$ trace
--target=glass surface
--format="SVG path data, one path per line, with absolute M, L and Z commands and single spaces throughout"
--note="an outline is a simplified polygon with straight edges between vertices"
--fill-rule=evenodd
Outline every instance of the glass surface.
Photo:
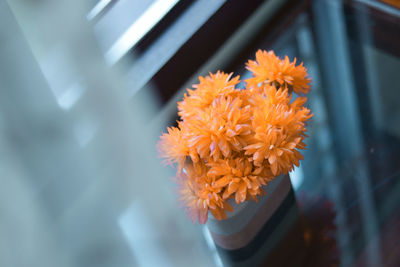
M 295 56 L 298 61 L 303 61 L 312 79 L 312 90 L 309 96 L 308 105 L 315 114 L 308 128 L 307 150 L 303 153 L 305 158 L 299 167 L 291 173 L 292 183 L 296 192 L 298 203 L 302 206 L 310 220 L 315 216 L 323 218 L 329 213 L 328 219 L 321 219 L 318 231 L 322 232 L 326 239 L 332 239 L 330 244 L 323 244 L 314 251 L 315 258 L 314 265 L 319 266 L 332 262 L 345 266 L 398 266 L 400 262 L 398 237 L 400 230 L 400 109 L 398 103 L 400 95 L 400 23 L 400 11 L 392 7 L 370 1 L 350 1 L 343 5 L 337 1 L 315 1 L 307 11 L 298 16 L 294 23 L 272 45 L 267 45 L 260 48 L 273 49 L 281 56 L 288 55 L 292 60 Z M 333 208 L 324 211 L 324 206 Z M 321 203 L 316 205 L 316 200 Z

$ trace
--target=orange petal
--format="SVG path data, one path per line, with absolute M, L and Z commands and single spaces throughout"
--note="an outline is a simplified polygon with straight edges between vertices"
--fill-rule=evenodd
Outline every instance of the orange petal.
M 237 196 L 238 194 L 239 203 L 243 202 L 244 200 L 245 202 L 246 197 L 247 187 L 245 183 L 243 183 L 239 186 L 239 190 L 236 193 Z
M 277 158 L 276 157 L 275 153 L 271 153 L 269 157 L 268 156 L 268 160 L 270 164 L 274 164 L 275 163 Z
M 227 185 L 230 181 L 226 176 L 223 177 L 217 180 L 214 184 L 215 187 L 223 187 Z
M 228 142 L 224 139 L 220 139 L 219 143 L 218 144 L 219 147 L 225 157 L 231 156 L 230 155 L 230 148 Z
M 278 175 L 278 167 L 277 162 L 273 162 L 275 163 L 270 165 L 271 166 L 271 170 L 274 175 Z

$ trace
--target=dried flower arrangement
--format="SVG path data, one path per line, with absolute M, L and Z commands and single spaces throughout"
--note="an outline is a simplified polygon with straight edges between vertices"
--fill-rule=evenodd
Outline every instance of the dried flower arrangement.
M 193 221 L 203 224 L 207 221 L 209 211 L 218 220 L 226 219 L 226 211 L 233 211 L 227 199 L 234 199 L 238 204 L 251 199 L 255 201 L 264 194 L 264 187 L 275 177 L 281 174 L 286 174 L 298 165 L 303 156 L 298 150 L 306 148 L 303 140 L 306 136 L 306 123 L 313 115 L 304 105 L 307 99 L 304 95 L 308 93 L 310 80 L 307 76 L 307 70 L 302 64 L 295 66 L 296 60 L 291 63 L 287 57 L 281 59 L 275 55 L 273 51 L 260 51 L 256 52 L 256 61 L 250 60 L 246 65 L 247 69 L 253 73 L 253 77 L 245 80 L 246 89 L 236 88 L 240 78 L 219 71 L 206 77 L 199 77 L 199 83 L 187 90 L 182 101 L 178 103 L 178 114 L 181 119 L 176 127 L 168 127 L 168 133 L 163 133 L 158 144 L 160 155 L 165 158 L 165 163 L 177 165 L 176 181 L 179 187 L 179 192 L 186 211 Z M 298 94 L 297 98 L 292 99 L 293 94 Z

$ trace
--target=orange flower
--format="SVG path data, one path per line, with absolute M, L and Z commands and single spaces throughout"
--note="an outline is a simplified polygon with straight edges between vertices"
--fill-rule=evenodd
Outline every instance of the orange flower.
M 182 168 L 187 156 L 189 156 L 189 149 L 187 145 L 187 142 L 184 137 L 182 132 L 179 128 L 175 127 L 168 127 L 168 133 L 163 133 L 158 144 L 158 150 L 161 156 L 165 158 L 164 163 L 171 165 L 176 162 Z
M 235 200 L 238 204 L 246 200 L 250 197 L 256 201 L 258 195 L 262 195 L 264 191 L 262 185 L 266 185 L 274 177 L 268 169 L 264 167 L 255 167 L 243 154 L 242 156 L 232 159 L 228 159 L 226 160 L 220 159 L 215 162 L 209 163 L 210 169 L 208 172 L 208 176 L 215 177 L 220 177 L 213 182 L 213 187 L 223 189 L 223 199 L 226 199 L 235 193 Z
M 304 107 L 300 108 L 297 106 L 305 100 L 301 99 L 290 104 L 290 97 L 286 90 L 268 91 L 268 97 L 255 96 L 258 107 L 254 109 L 254 118 L 252 122 L 255 132 L 252 143 L 244 148 L 246 155 L 251 155 L 255 166 L 262 166 L 269 163 L 272 173 L 275 175 L 282 173 L 286 174 L 299 164 L 299 160 L 304 158 L 297 149 L 304 149 L 306 145 L 302 142 L 305 136 L 305 122 L 311 118 L 310 111 Z M 281 96 L 281 100 L 274 103 L 268 99 L 277 99 Z
M 277 57 L 273 51 L 266 51 L 258 50 L 256 53 L 256 61 L 251 60 L 250 59 L 246 65 L 248 70 L 252 72 L 254 77 L 246 80 L 249 87 L 256 87 L 260 84 L 264 84 L 265 83 L 274 85 L 278 84 L 280 88 L 288 88 L 293 89 L 294 92 L 299 93 L 303 93 L 305 94 L 309 92 L 309 87 L 310 79 L 306 77 L 307 75 L 307 69 L 301 64 L 295 67 L 296 59 L 291 63 L 286 55 L 284 60 Z
M 197 220 L 200 224 L 204 224 L 208 218 L 208 207 L 203 205 L 203 202 L 199 195 L 198 190 L 199 192 L 198 185 L 193 181 L 184 175 L 186 174 L 181 173 L 182 177 L 178 179 L 179 183 L 178 193 L 180 196 L 180 201 L 183 203 L 186 213 L 192 220 L 194 224 Z
M 198 111 L 198 115 L 184 121 L 192 135 L 188 140 L 188 146 L 196 149 L 201 158 L 206 158 L 210 157 L 217 159 L 223 157 L 230 157 L 233 151 L 241 151 L 246 144 L 245 140 L 247 135 L 251 134 L 251 111 L 250 106 L 243 107 L 243 102 L 239 96 L 233 98 L 230 96 L 219 96 L 213 100 L 211 105 L 202 112 Z
M 185 171 L 177 175 L 177 179 L 179 186 L 178 191 L 180 195 L 180 199 L 186 208 L 186 213 L 192 218 L 193 222 L 197 221 L 201 224 L 204 224 L 207 220 L 209 210 L 214 216 L 214 217 L 220 220 L 226 218 L 226 214 L 225 211 L 232 211 L 230 204 L 223 200 L 219 193 L 220 189 L 212 185 L 212 180 L 207 175 L 207 170 L 204 164 L 190 163 L 185 165 Z
M 200 76 L 199 79 L 199 84 L 193 85 L 194 90 L 188 89 L 186 94 L 185 92 L 183 101 L 178 102 L 178 115 L 185 119 L 198 113 L 202 111 L 210 105 L 216 97 L 222 95 L 226 96 L 231 95 L 235 95 L 239 92 L 234 86 L 239 83 L 239 75 L 231 79 L 233 73 L 228 74 L 219 71 L 214 74 L 210 73 L 209 75 L 204 78 Z

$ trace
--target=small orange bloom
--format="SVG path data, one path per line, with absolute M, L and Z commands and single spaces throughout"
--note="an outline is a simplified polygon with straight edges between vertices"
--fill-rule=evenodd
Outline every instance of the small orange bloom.
M 161 156 L 165 158 L 164 163 L 172 165 L 173 163 L 177 163 L 179 167 L 183 167 L 184 161 L 185 163 L 186 158 L 189 154 L 189 149 L 187 145 L 187 142 L 184 137 L 183 132 L 179 128 L 175 127 L 168 127 L 168 133 L 163 133 L 158 144 L 158 149 Z
M 290 88 L 297 93 L 303 93 L 305 94 L 309 92 L 309 87 L 310 79 L 306 77 L 307 75 L 307 69 L 301 64 L 295 67 L 296 59 L 291 63 L 286 55 L 283 60 L 276 56 L 273 51 L 266 51 L 258 50 L 256 54 L 256 61 L 251 60 L 250 59 L 246 65 L 248 70 L 252 72 L 254 77 L 246 80 L 249 87 L 256 87 L 265 83 L 274 85 L 278 84 L 280 88 Z
M 216 97 L 223 95 L 224 96 L 232 95 L 235 96 L 238 92 L 237 88 L 236 90 L 234 86 L 240 82 L 239 78 L 241 77 L 237 76 L 231 79 L 233 73 L 228 74 L 219 71 L 214 74 L 210 73 L 209 75 L 204 78 L 200 76 L 199 79 L 199 84 L 193 85 L 194 90 L 188 89 L 184 96 L 183 101 L 178 102 L 178 115 L 185 119 L 198 113 L 202 111 L 210 105 Z
M 226 218 L 226 214 L 225 211 L 232 211 L 230 204 L 223 200 L 219 193 L 220 189 L 212 185 L 212 179 L 208 177 L 206 172 L 207 170 L 204 164 L 200 163 L 189 163 L 185 165 L 185 171 L 178 174 L 176 181 L 177 180 L 179 187 L 178 191 L 181 197 L 180 198 L 186 209 L 188 216 L 192 218 L 193 222 L 197 221 L 201 224 L 204 224 L 207 220 L 209 210 L 214 216 L 214 217 L 220 220 Z
M 246 144 L 245 137 L 251 133 L 251 111 L 250 106 L 243 107 L 241 97 L 232 98 L 231 96 L 220 96 L 215 98 L 211 105 L 203 111 L 199 111 L 197 115 L 185 121 L 191 135 L 188 141 L 188 146 L 196 149 L 200 157 L 204 159 L 210 157 L 217 159 L 223 157 L 230 157 L 234 151 L 240 152 Z
M 238 204 L 247 200 L 249 200 L 249 196 L 257 202 L 257 196 L 263 194 L 263 190 L 262 185 L 266 185 L 268 181 L 272 180 L 274 177 L 271 172 L 266 172 L 263 167 L 259 168 L 255 168 L 253 164 L 243 155 L 239 155 L 237 158 L 224 160 L 220 159 L 215 162 L 209 163 L 210 170 L 208 172 L 208 176 L 215 177 L 219 177 L 213 184 L 214 187 L 219 188 L 223 191 L 222 199 L 226 199 L 235 193 L 235 200 Z
M 297 106 L 304 100 L 301 99 L 290 104 L 290 97 L 286 89 L 281 92 L 281 90 L 269 90 L 266 98 L 262 97 L 256 96 L 258 105 L 254 110 L 254 118 L 252 122 L 255 130 L 252 143 L 244 148 L 246 155 L 251 155 L 254 162 L 255 166 L 262 166 L 268 163 L 274 176 L 282 173 L 286 174 L 299 164 L 299 160 L 304 158 L 297 149 L 304 149 L 306 145 L 302 142 L 306 132 L 305 123 L 311 117 L 310 110 L 304 107 L 300 108 Z M 282 97 L 280 101 L 272 102 L 268 99 L 280 99 L 276 96 Z

